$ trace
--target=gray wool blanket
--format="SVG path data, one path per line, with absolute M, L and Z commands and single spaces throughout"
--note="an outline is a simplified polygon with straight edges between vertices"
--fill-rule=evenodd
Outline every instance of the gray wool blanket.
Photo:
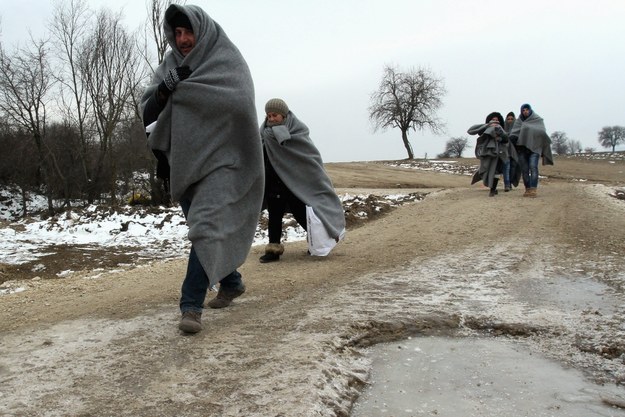
M 488 124 L 476 124 L 469 128 L 467 133 L 472 135 L 479 134 L 476 144 L 475 152 L 476 156 L 480 161 L 480 165 L 477 171 L 473 174 L 471 185 L 481 180 L 485 186 L 492 188 L 494 184 L 494 180 L 501 171 L 502 163 L 510 158 L 517 159 L 517 152 L 510 152 L 511 148 L 507 141 L 507 133 L 502 128 L 499 133 L 499 137 L 505 139 L 504 143 L 496 139 L 498 138 L 495 127 Z
M 330 236 L 336 239 L 345 231 L 345 218 L 342 204 L 324 167 L 320 153 L 310 138 L 308 127 L 295 116 L 293 112 L 289 112 L 284 123 L 276 126 L 267 126 L 266 119 L 260 127 L 262 139 L 269 160 L 279 177 L 294 195 L 307 205 L 311 207 L 319 218 Z
M 511 138 L 516 139 L 516 146 L 523 146 L 535 153 L 541 155 L 543 165 L 553 165 L 553 159 L 551 147 L 551 140 L 546 131 L 543 119 L 537 113 L 533 112 L 527 119 L 523 120 L 520 117 L 516 119 L 509 135 Z
M 189 236 L 212 285 L 233 271 L 245 261 L 255 234 L 263 197 L 264 173 L 262 150 L 258 128 L 253 81 L 247 64 L 237 48 L 229 39 L 220 26 L 199 7 L 178 5 L 178 9 L 188 16 L 196 38 L 196 46 L 185 58 L 176 48 L 174 30 L 165 21 L 164 30 L 171 49 L 156 70 L 153 78 L 142 98 L 141 115 L 147 101 L 170 69 L 187 64 L 193 71 L 189 78 L 179 83 L 166 104 L 148 138 L 149 147 L 166 153 L 171 170 L 171 193 L 174 200 L 191 199 L 191 206 L 188 216 Z

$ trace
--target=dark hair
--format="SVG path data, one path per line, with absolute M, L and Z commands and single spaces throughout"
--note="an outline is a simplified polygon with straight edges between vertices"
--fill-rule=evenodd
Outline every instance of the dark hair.
M 526 103 L 521 106 L 521 114 L 520 116 L 522 120 L 524 120 L 528 117 L 532 115 L 533 111 L 530 105 Z M 529 114 L 527 117 L 523 115 L 523 111 L 524 109 L 528 109 L 529 110 Z
M 485 123 L 489 123 L 495 116 L 499 122 L 499 123 L 502 127 L 504 124 L 504 120 L 502 115 L 498 112 L 491 112 L 486 118 L 486 119 Z

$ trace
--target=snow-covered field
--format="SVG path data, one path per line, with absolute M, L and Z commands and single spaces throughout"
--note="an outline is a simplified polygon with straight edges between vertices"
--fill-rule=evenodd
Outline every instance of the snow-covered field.
M 16 265 L 34 262 L 33 269 L 45 269 L 45 265 L 35 261 L 54 252 L 57 245 L 72 246 L 80 246 L 84 250 L 91 248 L 114 248 L 144 259 L 163 259 L 187 256 L 190 244 L 187 238 L 188 229 L 182 211 L 177 205 L 173 207 L 153 207 L 127 206 L 114 210 L 93 205 L 82 209 L 73 209 L 51 217 L 36 215 L 24 219 L 8 220 L 17 216 L 5 204 L 0 210 L 4 214 L 0 231 L 0 264 Z M 399 204 L 421 198 L 417 195 L 400 194 L 377 196 L 343 194 L 341 198 L 344 208 L 357 221 L 363 221 L 374 212 L 381 212 Z M 283 241 L 305 240 L 306 233 L 293 219 L 289 213 L 284 219 L 285 224 Z M 265 245 L 268 241 L 266 226 L 267 211 L 263 211 L 257 230 L 254 245 Z M 33 195 L 29 204 L 29 212 L 42 212 L 45 208 L 45 199 Z M 6 188 L 0 191 L 4 202 L 15 201 L 9 194 Z M 66 269 L 57 275 L 61 276 L 73 272 Z

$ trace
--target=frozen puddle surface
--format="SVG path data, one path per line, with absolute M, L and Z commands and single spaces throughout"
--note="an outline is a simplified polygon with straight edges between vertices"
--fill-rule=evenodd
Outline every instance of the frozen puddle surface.
M 609 406 L 611 401 L 622 396 L 623 392 L 615 387 L 595 385 L 587 381 L 580 372 L 564 368 L 553 362 L 533 354 L 520 343 L 496 339 L 427 337 L 377 345 L 370 350 L 373 360 L 371 383 L 357 402 L 352 413 L 351 417 L 373 417 L 432 416 L 442 417 L 475 416 L 562 416 L 573 417 L 604 416 L 625 416 L 625 410 Z

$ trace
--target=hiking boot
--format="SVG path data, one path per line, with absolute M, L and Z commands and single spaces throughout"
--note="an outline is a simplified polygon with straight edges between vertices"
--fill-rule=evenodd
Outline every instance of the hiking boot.
M 258 259 L 262 263 L 266 263 L 271 262 L 278 261 L 280 257 L 284 252 L 284 246 L 279 243 L 268 243 L 265 248 L 265 254 Z
M 528 190 L 528 197 L 532 198 L 536 198 L 537 196 L 537 188 L 531 188 L 529 189 Z
M 267 263 L 277 261 L 279 261 L 280 257 L 280 255 L 273 253 L 266 253 L 259 258 L 259 261 L 262 263 Z
M 234 299 L 240 296 L 244 293 L 246 289 L 244 284 L 241 285 L 232 289 L 227 289 L 220 285 L 217 295 L 211 300 L 206 304 L 211 308 L 216 309 L 228 307 Z
M 186 311 L 182 312 L 182 316 L 181 320 L 179 324 L 179 329 L 186 333 L 196 333 L 202 330 L 201 317 L 202 312 L 192 311 Z
M 498 191 L 495 189 L 491 189 L 489 195 L 489 197 L 493 197 L 498 194 Z
M 511 191 L 511 186 L 505 186 L 504 191 L 504 192 L 508 192 Z
M 524 193 L 523 196 L 524 197 L 529 197 L 531 193 L 530 188 L 526 188 Z

